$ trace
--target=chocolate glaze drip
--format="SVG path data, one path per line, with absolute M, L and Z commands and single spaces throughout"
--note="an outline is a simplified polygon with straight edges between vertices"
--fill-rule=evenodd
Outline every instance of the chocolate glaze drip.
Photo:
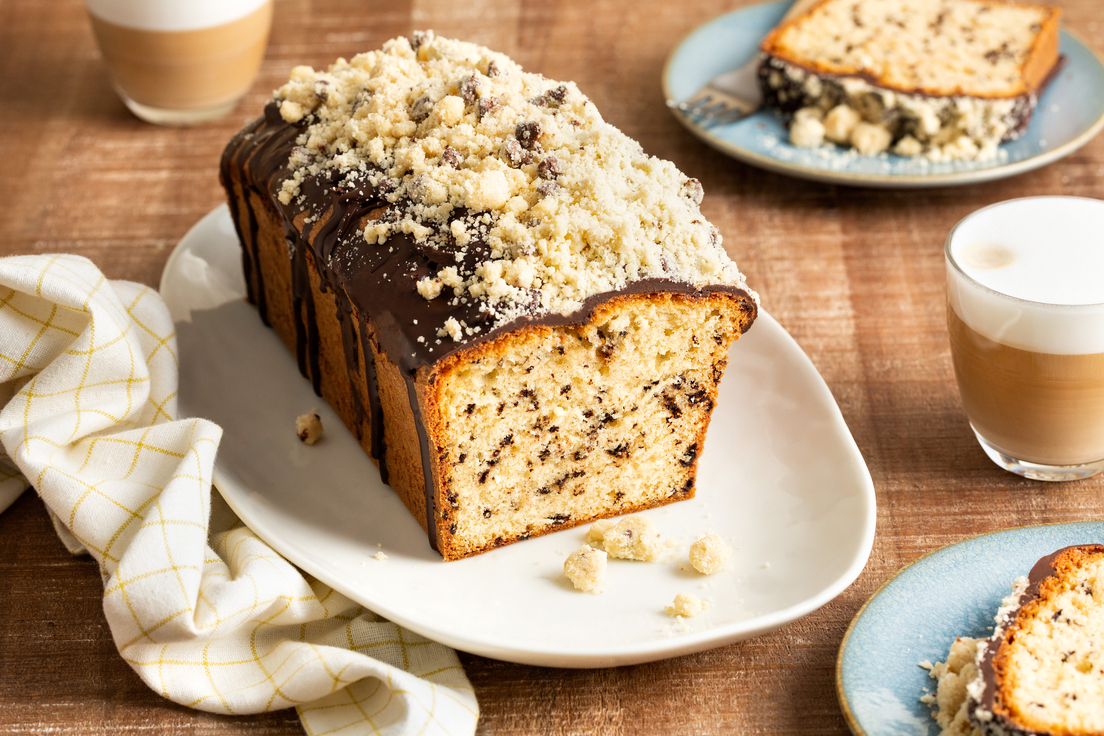
M 1008 619 L 986 644 L 979 668 L 984 685 L 980 701 L 970 701 L 968 709 L 971 720 L 975 722 L 974 713 L 980 707 L 993 714 L 993 720 L 1007 736 L 1049 736 L 1049 733 L 1026 730 L 1004 715 L 1007 711 L 999 697 L 997 675 L 994 665 L 994 659 L 1006 640 L 1004 632 L 1014 624 L 1020 610 L 1030 601 L 1038 597 L 1042 583 L 1055 574 L 1054 563 L 1064 553 L 1070 550 L 1079 548 L 1096 552 L 1104 552 L 1104 545 L 1088 544 L 1090 545 L 1075 545 L 1060 549 L 1040 559 L 1032 568 L 1028 576 L 1028 585 L 1020 596 L 1015 609 L 1009 612 Z
M 418 431 L 425 482 L 427 525 L 432 546 L 438 549 L 432 459 L 415 387 L 416 372 L 451 354 L 528 324 L 557 326 L 586 323 L 597 306 L 620 294 L 658 293 L 706 294 L 720 292 L 745 296 L 748 311 L 756 309 L 746 290 L 731 286 L 718 285 L 699 288 L 679 281 L 655 278 L 632 282 L 622 291 L 589 297 L 574 314 L 532 314 L 492 328 L 492 318 L 475 299 L 451 300 L 446 294 L 428 301 L 417 292 L 416 283 L 447 265 L 461 265 L 454 254 L 397 233 L 383 244 L 371 245 L 363 239 L 364 222 L 384 215 L 392 204 L 365 176 L 327 171 L 302 181 L 299 195 L 288 205 L 281 205 L 277 197 L 290 173 L 288 162 L 298 138 L 311 119 L 292 125 L 281 119 L 277 103 L 271 102 L 262 117 L 250 124 L 232 140 L 222 158 L 222 180 L 229 191 L 232 187 L 230 172 L 237 167 L 243 172 L 242 192 L 253 191 L 271 203 L 281 215 L 291 254 L 294 311 L 300 371 L 311 376 L 316 392 L 320 392 L 319 345 L 309 278 L 308 252 L 321 278 L 321 290 L 335 293 L 346 359 L 351 375 L 358 373 L 358 349 L 363 351 L 368 407 L 356 400 L 355 410 L 371 422 L 371 456 L 379 462 L 382 479 L 387 483 L 386 442 L 373 347 L 397 363 L 405 380 Z M 258 288 L 248 294 L 266 319 L 256 239 L 256 218 L 248 197 L 243 197 L 250 223 L 250 238 L 243 241 L 243 265 L 247 282 L 256 277 Z M 450 317 L 474 329 L 460 343 L 437 335 Z M 467 259 L 486 251 L 486 246 L 477 240 L 467 248 Z M 358 314 L 360 346 L 352 322 Z M 295 222 L 305 222 L 301 233 Z M 233 210 L 236 226 L 240 214 Z

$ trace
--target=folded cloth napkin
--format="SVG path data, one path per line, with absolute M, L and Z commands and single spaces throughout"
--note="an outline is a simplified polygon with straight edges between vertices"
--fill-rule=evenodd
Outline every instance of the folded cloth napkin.
M 61 255 L 0 258 L 0 511 L 5 508 L 31 483 L 48 507 L 59 536 L 72 552 L 88 552 L 98 562 L 104 583 L 104 612 L 121 655 L 152 689 L 175 702 L 216 713 L 245 714 L 296 706 L 307 734 L 472 734 L 478 717 L 476 699 L 455 652 L 382 619 L 293 567 L 248 529 L 211 490 L 211 475 L 222 430 L 210 421 L 176 419 L 177 358 L 173 324 L 157 292 L 137 284 L 109 280 L 85 258 Z

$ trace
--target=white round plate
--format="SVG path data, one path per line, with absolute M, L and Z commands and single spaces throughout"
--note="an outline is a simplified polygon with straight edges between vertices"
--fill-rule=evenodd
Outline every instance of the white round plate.
M 875 495 L 869 472 L 823 380 L 793 339 L 765 312 L 733 349 L 700 465 L 697 498 L 646 512 L 665 537 L 679 542 L 668 560 L 654 564 L 611 560 L 602 594 L 577 593 L 561 573 L 565 556 L 584 543 L 586 527 L 565 530 L 455 562 L 445 562 L 430 549 L 425 533 L 390 488 L 381 483 L 377 468 L 297 370 L 296 360 L 246 301 L 237 240 L 225 205 L 206 216 L 183 239 L 166 264 L 160 289 L 176 321 L 181 360 L 180 413 L 210 418 L 225 429 L 214 472 L 215 484 L 235 512 L 263 539 L 301 569 L 381 615 L 427 637 L 470 653 L 527 664 L 567 667 L 604 667 L 646 662 L 708 649 L 758 635 L 798 619 L 832 600 L 857 577 L 869 557 L 875 528 Z M 732 569 L 706 577 L 684 569 L 689 543 L 712 529 L 736 548 Z M 693 592 L 711 605 L 698 617 L 681 621 L 663 613 L 679 592 Z M 316 446 L 300 444 L 293 429 L 296 416 L 315 408 L 327 432 Z
M 881 188 L 914 188 L 970 184 L 1008 177 L 1046 165 L 1076 151 L 1104 128 L 1104 60 L 1067 29 L 1061 29 L 1060 50 L 1068 62 L 1044 92 L 1026 133 L 1020 139 L 1001 145 L 999 158 L 984 162 L 968 161 L 933 163 L 921 158 L 905 158 L 891 154 L 864 156 L 830 146 L 814 149 L 795 147 L 788 142 L 789 133 L 776 113 L 768 108 L 733 124 L 708 128 L 698 125 L 674 108 L 675 117 L 705 143 L 738 160 L 774 172 L 815 181 Z M 793 0 L 781 0 L 746 7 L 720 16 L 693 31 L 670 55 L 662 76 L 665 99 L 677 102 L 689 99 L 712 77 L 749 62 L 758 52 L 759 41 L 781 20 Z

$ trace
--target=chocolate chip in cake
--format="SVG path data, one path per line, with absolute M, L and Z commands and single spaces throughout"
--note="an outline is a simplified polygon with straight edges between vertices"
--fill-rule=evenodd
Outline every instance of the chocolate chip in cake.
M 684 467 L 690 467 L 694 462 L 698 455 L 698 444 L 695 442 L 689 446 L 679 462 Z
M 629 446 L 623 442 L 611 449 L 607 449 L 606 452 L 612 456 L 621 459 L 628 458 L 630 451 Z

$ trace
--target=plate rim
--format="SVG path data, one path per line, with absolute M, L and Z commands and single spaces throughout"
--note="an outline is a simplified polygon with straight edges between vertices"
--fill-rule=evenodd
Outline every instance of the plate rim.
M 585 668 L 623 666 L 663 660 L 720 647 L 769 632 L 805 617 L 832 601 L 853 584 L 868 564 L 876 536 L 877 516 L 877 494 L 869 468 L 833 394 L 819 371 L 799 344 L 772 315 L 760 308 L 760 316 L 778 332 L 770 339 L 788 342 L 802 357 L 817 378 L 816 391 L 830 401 L 836 431 L 849 448 L 848 457 L 862 469 L 855 475 L 857 495 L 867 519 L 855 539 L 855 550 L 846 568 L 829 584 L 812 596 L 784 608 L 741 621 L 660 640 L 637 642 L 630 646 L 590 647 L 565 650 L 563 646 L 527 647 L 521 650 L 511 645 L 500 647 L 465 638 L 463 634 L 438 627 L 431 632 L 417 620 L 411 619 L 385 601 L 367 604 L 358 590 L 313 561 L 300 556 L 294 548 L 288 554 L 279 534 L 269 528 L 263 517 L 259 520 L 230 493 L 224 493 L 220 486 L 237 484 L 225 476 L 217 457 L 213 472 L 213 486 L 239 518 L 272 548 L 299 568 L 364 607 L 420 635 L 466 652 L 522 664 L 563 668 Z M 221 218 L 230 219 L 229 206 L 224 202 L 199 219 L 176 244 L 163 269 L 159 289 L 164 295 L 166 283 L 171 284 L 179 262 L 194 240 L 206 237 L 206 228 L 214 227 Z M 548 663 L 551 655 L 557 659 L 557 663 Z
M 673 99 L 670 88 L 670 74 L 674 61 L 692 36 L 706 27 L 755 8 L 771 5 L 781 5 L 789 0 L 763 0 L 719 15 L 693 28 L 682 37 L 667 56 L 661 74 L 662 93 L 669 109 L 677 121 L 700 141 L 738 161 L 771 172 L 820 183 L 884 189 L 916 189 L 977 184 L 1016 176 L 1042 167 L 1068 156 L 1085 145 L 1104 129 L 1104 112 L 1078 136 L 1062 145 L 1019 161 L 978 170 L 928 175 L 859 174 L 810 168 L 757 153 L 725 141 L 696 125 L 672 106 Z M 1104 55 L 1086 42 L 1080 34 L 1062 24 L 1059 34 L 1065 34 L 1089 52 L 1104 73 Z
M 1104 524 L 1104 519 L 1082 519 L 1084 520 L 1021 525 L 992 530 L 953 541 L 926 552 L 898 569 L 877 588 L 864 602 L 850 621 L 839 646 L 833 672 L 837 699 L 842 714 L 853 736 L 869 736 L 856 717 L 852 709 L 843 684 L 842 672 L 847 646 L 853 632 L 868 607 L 872 603 L 905 572 L 928 559 L 958 545 L 980 540 L 989 537 L 1036 529 L 1093 524 Z

